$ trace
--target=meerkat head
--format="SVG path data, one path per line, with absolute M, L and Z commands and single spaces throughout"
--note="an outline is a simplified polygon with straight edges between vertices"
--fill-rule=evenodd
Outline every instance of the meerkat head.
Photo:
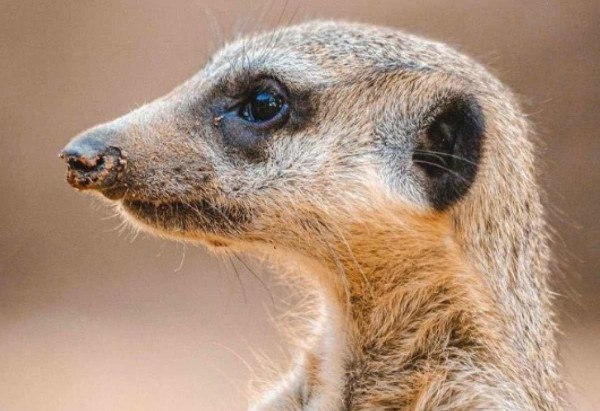
M 308 269 L 309 279 L 324 280 L 316 290 L 333 289 L 338 302 L 357 309 L 355 335 L 373 320 L 386 322 L 374 335 L 386 339 L 397 322 L 405 329 L 418 330 L 397 317 L 386 318 L 396 308 L 410 315 L 423 312 L 431 328 L 446 328 L 429 314 L 457 301 L 463 312 L 487 321 L 491 342 L 508 336 L 516 350 L 499 358 L 517 358 L 508 365 L 527 377 L 546 382 L 539 392 L 556 391 L 550 298 L 546 288 L 548 252 L 543 214 L 533 167 L 533 151 L 527 122 L 510 92 L 481 66 L 446 46 L 390 29 L 338 22 L 312 22 L 242 39 L 225 47 L 196 75 L 165 96 L 122 117 L 89 130 L 74 138 L 60 153 L 68 165 L 67 181 L 77 189 L 98 193 L 112 201 L 129 221 L 155 234 L 180 240 L 199 242 L 219 248 L 257 252 Z M 407 278 L 416 280 L 406 289 L 417 290 L 414 301 L 426 304 L 426 293 L 444 297 L 426 309 L 414 309 L 395 291 Z M 495 313 L 495 304 L 506 322 L 479 313 Z M 455 314 L 443 316 L 443 323 L 456 324 Z M 431 333 L 418 331 L 419 336 L 402 340 L 423 340 Z M 453 332 L 435 341 L 456 340 Z M 369 311 L 373 303 L 383 304 L 383 310 Z M 495 323 L 507 329 L 496 334 Z M 481 346 L 469 339 L 468 348 Z M 334 309 L 324 317 L 335 318 Z M 467 335 L 475 335 L 469 324 Z
M 124 214 L 148 230 L 169 237 L 225 245 L 257 243 L 292 245 L 325 229 L 332 220 L 341 227 L 381 208 L 411 210 L 426 215 L 444 212 L 463 200 L 475 179 L 482 154 L 485 121 L 481 84 L 476 77 L 485 75 L 472 62 L 444 46 L 389 29 L 346 23 L 312 22 L 236 41 L 217 53 L 200 72 L 171 93 L 120 118 L 88 130 L 72 140 L 60 154 L 68 163 L 67 181 L 76 188 L 100 193 L 120 206 Z

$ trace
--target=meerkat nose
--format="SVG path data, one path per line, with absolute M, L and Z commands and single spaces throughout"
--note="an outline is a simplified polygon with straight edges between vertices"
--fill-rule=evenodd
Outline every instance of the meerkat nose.
M 66 178 L 68 183 L 76 189 L 90 189 L 97 190 L 111 199 L 121 198 L 125 190 L 122 181 L 127 162 L 127 154 L 118 147 L 106 143 L 105 133 L 100 129 L 87 132 L 71 141 L 58 155 L 67 163 L 67 171 Z

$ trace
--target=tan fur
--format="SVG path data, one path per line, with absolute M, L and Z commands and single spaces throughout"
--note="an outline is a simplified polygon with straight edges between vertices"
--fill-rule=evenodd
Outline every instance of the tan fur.
M 446 46 L 389 29 L 347 23 L 313 22 L 237 41 L 218 53 L 203 71 L 169 95 L 103 127 L 119 130 L 111 142 L 128 152 L 128 191 L 118 204 L 131 221 L 159 235 L 264 255 L 280 266 L 290 266 L 319 290 L 319 317 L 293 370 L 252 406 L 253 410 L 490 410 L 557 410 L 562 408 L 548 277 L 548 252 L 545 223 L 537 185 L 529 126 L 510 92 L 480 66 Z M 459 92 L 475 96 L 487 118 L 483 153 L 476 179 L 464 198 L 444 211 L 430 208 L 419 174 L 405 157 L 396 157 L 417 131 L 416 126 L 440 100 Z M 290 132 L 281 130 L 271 136 L 262 162 L 244 162 L 221 148 L 217 130 L 222 120 L 203 109 L 217 95 L 226 94 L 257 74 L 279 77 L 292 92 L 314 91 L 306 105 L 310 120 Z M 209 203 L 209 209 L 199 207 L 198 199 Z M 405 168 L 395 169 L 396 158 Z

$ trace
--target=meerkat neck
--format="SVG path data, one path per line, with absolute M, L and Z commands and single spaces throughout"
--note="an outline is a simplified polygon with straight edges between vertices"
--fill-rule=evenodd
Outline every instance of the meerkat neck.
M 399 227 L 382 220 L 352 227 L 345 238 L 328 251 L 330 277 L 337 279 L 326 284 L 320 339 L 309 354 L 312 384 L 330 385 L 328 401 L 332 404 L 342 402 L 348 408 L 360 405 L 364 407 L 378 407 L 369 397 L 376 392 L 378 401 L 386 398 L 381 389 L 373 389 L 383 381 L 394 381 L 396 385 L 405 387 L 405 405 L 414 404 L 425 381 L 445 378 L 444 373 L 453 371 L 448 369 L 448 353 L 452 353 L 457 368 L 483 361 L 484 357 L 502 352 L 494 311 L 484 277 L 471 269 L 461 256 L 460 249 L 452 239 L 449 222 L 442 216 L 431 217 L 408 223 L 404 220 Z M 395 404 L 398 400 L 398 389 L 389 390 Z M 368 228 L 368 233 L 352 232 Z
M 456 303 L 464 304 L 468 301 L 476 301 L 473 305 L 489 307 L 492 303 L 485 275 L 475 271 L 470 265 L 453 237 L 450 220 L 446 215 L 422 216 L 404 216 L 399 222 L 394 219 L 371 221 L 350 227 L 347 234 L 338 234 L 339 241 L 328 249 L 328 264 L 335 280 L 329 284 L 331 297 L 342 310 L 350 315 L 349 320 L 366 321 L 365 315 L 373 322 L 378 317 L 369 317 L 375 310 L 386 308 L 407 316 L 414 316 L 419 313 L 397 308 L 401 302 L 413 301 L 419 304 L 424 304 L 442 297 L 447 304 Z

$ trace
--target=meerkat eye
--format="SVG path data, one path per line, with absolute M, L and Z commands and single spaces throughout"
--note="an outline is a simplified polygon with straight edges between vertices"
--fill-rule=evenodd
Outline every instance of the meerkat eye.
M 268 83 L 261 86 L 253 91 L 245 102 L 240 108 L 238 115 L 243 119 L 251 123 L 266 123 L 280 116 L 286 112 L 287 108 L 287 104 L 285 94 L 279 85 L 273 81 L 268 81 Z
M 241 115 L 244 119 L 250 122 L 263 122 L 273 119 L 282 109 L 284 103 L 282 97 L 269 91 L 260 91 L 252 96 L 250 101 L 242 108 Z

